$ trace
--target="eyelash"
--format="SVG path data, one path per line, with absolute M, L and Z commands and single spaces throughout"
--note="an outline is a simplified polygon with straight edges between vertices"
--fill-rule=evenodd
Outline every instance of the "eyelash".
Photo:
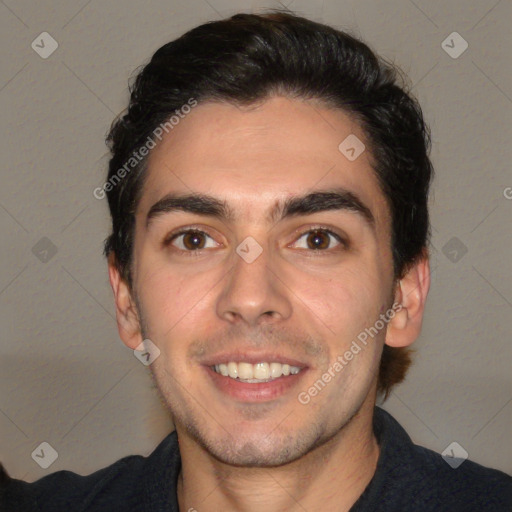
M 213 239 L 208 233 L 200 229 L 191 227 L 187 227 L 170 234 L 163 242 L 164 247 L 172 246 L 172 242 L 182 235 L 189 234 L 198 234 L 206 236 Z M 335 238 L 340 245 L 346 248 L 348 247 L 348 242 L 338 234 L 326 227 L 318 226 L 309 229 L 303 232 L 296 238 L 295 243 L 305 235 L 318 232 L 330 235 Z M 176 250 L 191 256 L 200 255 L 202 251 L 209 249 L 184 250 L 184 249 L 175 248 Z M 335 249 L 301 249 L 313 253 L 326 253 Z

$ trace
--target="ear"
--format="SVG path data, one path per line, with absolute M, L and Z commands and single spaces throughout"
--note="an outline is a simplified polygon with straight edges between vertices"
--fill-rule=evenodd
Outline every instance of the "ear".
M 430 286 L 430 270 L 429 259 L 427 250 L 425 250 L 420 258 L 413 264 L 402 278 L 397 282 L 395 293 L 395 303 L 401 305 L 401 309 L 395 309 L 395 315 L 389 322 L 387 327 L 385 343 L 392 347 L 403 347 L 411 345 L 418 337 L 421 331 L 422 322 L 426 300 Z
M 126 281 L 122 278 L 117 265 L 114 253 L 111 253 L 108 258 L 108 269 L 110 282 L 114 295 L 116 307 L 116 317 L 119 334 L 124 344 L 134 350 L 143 341 L 138 314 L 135 302 L 132 297 L 130 288 Z

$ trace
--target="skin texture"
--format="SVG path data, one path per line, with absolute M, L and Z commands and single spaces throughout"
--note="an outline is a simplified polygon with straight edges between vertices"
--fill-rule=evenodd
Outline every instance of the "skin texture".
M 419 335 L 429 283 L 428 257 L 420 258 L 400 281 L 393 280 L 390 211 L 374 175 L 368 149 L 351 163 L 337 148 L 350 133 L 365 141 L 361 128 L 345 113 L 302 100 L 274 97 L 248 109 L 220 103 L 198 104 L 150 154 L 147 178 L 136 215 L 132 289 L 121 279 L 112 254 L 109 263 L 110 278 L 116 301 L 119 332 L 125 344 L 133 350 L 148 337 L 162 352 L 150 367 L 156 383 L 173 416 L 179 439 L 183 465 L 177 489 L 181 510 L 256 510 L 348 510 L 374 475 L 379 452 L 371 427 L 379 361 L 384 342 L 392 346 L 409 346 Z M 263 401 L 232 398 L 215 385 L 204 362 L 231 352 L 247 355 L 292 358 L 305 368 L 290 389 Z M 342 187 L 358 197 L 374 215 L 373 226 L 355 211 L 335 210 L 270 220 L 269 211 L 286 198 Z M 157 215 L 147 222 L 149 208 L 169 193 L 206 193 L 228 203 L 234 218 L 226 220 L 177 210 Z M 394 318 L 305 405 L 299 403 L 298 394 L 309 389 L 350 348 L 352 342 L 395 303 L 403 305 Z M 247 264 L 235 251 L 246 237 L 253 237 L 263 249 L 257 260 Z M 205 232 L 201 251 L 193 251 L 190 235 L 172 239 L 171 235 L 184 226 Z M 321 227 L 337 232 L 344 242 L 324 233 L 317 250 L 310 231 Z

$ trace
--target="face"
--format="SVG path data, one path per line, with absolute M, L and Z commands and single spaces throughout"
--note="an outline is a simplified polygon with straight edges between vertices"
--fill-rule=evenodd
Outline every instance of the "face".
M 216 458 L 229 464 L 267 466 L 294 461 L 339 433 L 373 394 L 386 329 L 382 329 L 352 352 L 353 358 L 343 357 L 364 330 L 373 326 L 394 303 L 390 213 L 371 167 L 368 149 L 352 162 L 337 148 L 351 133 L 364 142 L 365 138 L 358 125 L 342 112 L 303 101 L 278 97 L 244 110 L 228 104 L 201 103 L 176 126 L 150 154 L 147 177 L 137 212 L 133 264 L 133 296 L 144 338 L 149 338 L 161 351 L 151 368 L 159 389 L 173 415 L 178 433 L 192 439 Z

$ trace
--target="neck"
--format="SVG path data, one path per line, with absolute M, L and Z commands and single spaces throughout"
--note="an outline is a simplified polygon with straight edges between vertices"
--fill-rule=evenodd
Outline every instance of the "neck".
M 347 512 L 362 493 L 374 475 L 380 450 L 372 429 L 373 401 L 364 404 L 356 415 L 329 441 L 294 462 L 279 467 L 261 468 L 246 468 L 227 465 L 214 458 L 191 438 L 186 431 L 177 425 L 182 465 L 178 481 L 178 498 L 180 510 L 204 512 L 223 510 L 249 512 L 265 510 L 265 512 L 302 511 L 315 512 L 329 510 Z

